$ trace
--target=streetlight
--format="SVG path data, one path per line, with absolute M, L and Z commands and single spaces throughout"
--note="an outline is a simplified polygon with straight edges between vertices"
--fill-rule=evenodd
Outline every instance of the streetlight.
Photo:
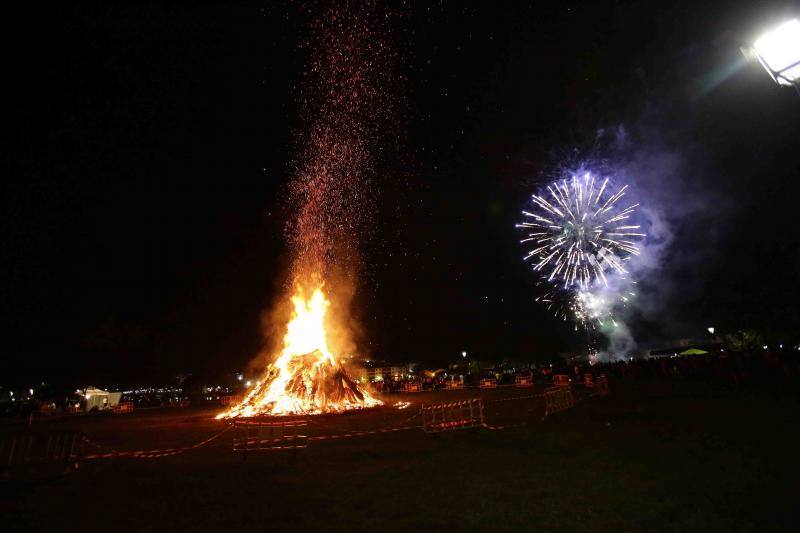
M 715 332 L 715 328 L 713 327 L 709 327 L 708 326 L 707 331 L 713 336 Z
M 462 357 L 466 358 L 467 354 L 467 352 L 466 351 L 462 351 L 461 353 Z
M 748 59 L 757 59 L 767 71 L 774 81 L 780 85 L 793 87 L 800 95 L 800 19 L 794 18 L 766 32 L 753 43 L 752 47 L 742 48 L 743 52 Z

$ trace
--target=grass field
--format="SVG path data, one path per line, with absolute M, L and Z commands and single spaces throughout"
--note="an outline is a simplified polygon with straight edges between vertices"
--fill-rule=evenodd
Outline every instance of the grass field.
M 581 400 L 571 411 L 541 420 L 541 399 L 486 403 L 489 423 L 528 421 L 524 427 L 499 431 L 472 430 L 432 436 L 419 429 L 339 440 L 314 441 L 294 459 L 288 451 L 251 454 L 246 461 L 231 452 L 230 432 L 201 449 L 159 459 L 114 458 L 85 461 L 77 472 L 47 479 L 1 482 L 4 530 L 70 531 L 75 530 L 268 530 L 614 530 L 796 530 L 800 520 L 799 462 L 800 426 L 797 396 L 787 391 L 741 391 L 694 382 L 612 382 L 610 397 Z M 99 443 L 122 450 L 180 447 L 205 439 L 225 427 L 208 409 L 173 409 L 114 416 L 82 417 L 48 423 L 55 427 L 78 427 Z M 388 409 L 316 419 L 308 428 L 311 435 L 320 435 L 391 426 L 413 414 L 416 404 L 403 411 Z M 457 391 L 392 398 L 418 402 L 482 395 L 488 401 L 530 393 L 530 389 L 510 389 Z

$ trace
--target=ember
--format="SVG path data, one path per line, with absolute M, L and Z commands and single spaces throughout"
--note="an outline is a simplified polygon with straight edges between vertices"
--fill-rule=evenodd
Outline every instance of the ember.
M 330 338 L 349 335 L 345 322 L 328 315 L 329 299 L 334 299 L 338 308 L 347 308 L 361 265 L 359 245 L 367 239 L 373 225 L 374 193 L 371 181 L 377 159 L 386 149 L 380 143 L 393 121 L 391 90 L 394 85 L 391 69 L 395 55 L 388 43 L 387 16 L 373 3 L 352 2 L 324 9 L 312 20 L 309 65 L 300 101 L 305 128 L 294 166 L 296 174 L 289 186 L 290 200 L 297 214 L 286 226 L 292 257 L 290 293 L 293 311 L 286 330 L 282 351 L 240 403 L 218 416 L 222 418 L 337 412 L 382 404 L 353 380 L 329 347 Z

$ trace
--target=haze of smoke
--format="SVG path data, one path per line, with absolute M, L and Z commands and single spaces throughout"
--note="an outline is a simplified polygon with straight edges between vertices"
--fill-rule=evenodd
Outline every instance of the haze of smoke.
M 714 228 L 727 205 L 727 201 L 714 191 L 703 189 L 701 175 L 708 171 L 700 153 L 688 141 L 682 145 L 665 140 L 664 128 L 654 128 L 652 120 L 638 124 L 635 133 L 631 135 L 622 125 L 599 134 L 612 136 L 612 153 L 617 167 L 632 185 L 632 194 L 641 204 L 638 221 L 648 237 L 640 244 L 640 254 L 627 262 L 631 280 L 635 280 L 637 297 L 627 306 L 618 311 L 617 327 L 602 329 L 608 345 L 600 356 L 607 359 L 617 359 L 639 354 L 643 350 L 634 339 L 630 322 L 644 320 L 660 324 L 663 336 L 668 338 L 691 329 L 678 318 L 672 316 L 670 312 L 671 303 L 677 298 L 694 298 L 694 288 L 677 281 L 678 272 L 690 268 L 697 268 L 714 252 Z M 646 342 L 651 343 L 658 339 L 646 338 Z

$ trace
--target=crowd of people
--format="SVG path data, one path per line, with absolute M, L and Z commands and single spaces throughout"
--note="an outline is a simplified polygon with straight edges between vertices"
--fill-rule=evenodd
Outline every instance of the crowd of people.
M 758 350 L 736 352 L 720 349 L 719 351 L 700 355 L 678 356 L 614 361 L 596 364 L 592 368 L 592 373 L 602 373 L 621 379 L 654 378 L 696 378 L 729 383 L 736 386 L 754 384 L 794 383 L 800 380 L 800 351 L 780 351 Z
M 800 381 L 800 351 L 783 350 L 779 351 L 766 350 L 734 351 L 721 348 L 717 351 L 694 355 L 680 355 L 644 358 L 623 359 L 592 364 L 577 364 L 566 367 L 547 365 L 540 367 L 533 365 L 504 372 L 497 369 L 460 375 L 439 374 L 434 377 L 419 376 L 397 381 L 378 382 L 374 384 L 377 391 L 386 394 L 406 391 L 408 383 L 418 383 L 420 390 L 431 390 L 446 389 L 449 381 L 460 381 L 465 387 L 478 386 L 481 380 L 487 378 L 494 379 L 497 385 L 511 385 L 521 376 L 529 376 L 535 383 L 550 384 L 556 375 L 568 375 L 572 382 L 582 382 L 585 374 L 591 374 L 595 377 L 602 374 L 614 379 L 698 379 L 740 386 L 754 384 L 793 384 Z

